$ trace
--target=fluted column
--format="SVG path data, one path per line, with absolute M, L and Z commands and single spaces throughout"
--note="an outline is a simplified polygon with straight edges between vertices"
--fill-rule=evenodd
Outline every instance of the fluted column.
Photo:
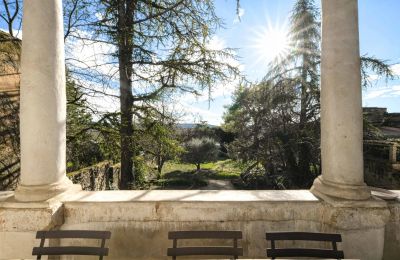
M 67 190 L 72 184 L 66 176 L 66 105 L 64 48 L 63 27 L 62 0 L 25 0 L 23 8 L 23 33 L 21 67 L 20 110 L 21 171 L 20 181 L 15 194 L 16 199 L 22 201 L 38 201 L 45 200 Z
M 339 198 L 354 200 L 364 200 L 370 198 L 370 191 L 364 182 L 363 165 L 363 131 L 360 64 L 358 20 L 358 5 L 357 0 L 322 0 L 322 46 L 321 69 L 321 147 L 322 175 L 315 180 L 311 191 L 317 195 L 326 195 Z

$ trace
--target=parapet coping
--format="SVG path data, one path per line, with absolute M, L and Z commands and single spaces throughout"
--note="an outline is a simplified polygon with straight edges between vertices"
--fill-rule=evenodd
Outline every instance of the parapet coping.
M 74 194 L 65 198 L 64 202 L 158 202 L 162 201 L 167 202 L 259 202 L 283 202 L 287 201 L 300 202 L 315 202 L 320 201 L 308 190 L 133 190 L 131 191 L 100 191 L 96 192 L 84 191 Z
M 226 203 L 242 202 L 320 202 L 321 200 L 315 196 L 308 190 L 127 190 L 125 191 L 117 190 L 111 191 L 77 191 L 64 194 L 61 196 L 42 202 L 19 202 L 15 200 L 12 191 L 8 191 L 0 192 L 0 207 L 23 208 L 47 208 L 64 203 L 108 203 L 112 202 L 117 203 L 140 202 L 228 202 Z M 398 203 L 400 202 L 400 190 L 391 190 L 395 193 L 399 195 L 399 197 L 393 202 Z

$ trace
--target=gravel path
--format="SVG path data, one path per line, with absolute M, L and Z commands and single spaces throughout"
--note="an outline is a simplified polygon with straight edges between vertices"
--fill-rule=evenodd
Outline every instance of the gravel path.
M 200 189 L 203 190 L 233 190 L 235 189 L 230 180 L 219 180 L 207 179 L 208 185 Z

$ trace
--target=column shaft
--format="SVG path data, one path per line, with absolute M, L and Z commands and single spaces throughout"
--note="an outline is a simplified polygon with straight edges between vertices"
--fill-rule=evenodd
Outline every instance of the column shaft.
M 63 30 L 62 0 L 24 0 L 22 56 L 21 60 L 20 115 L 21 165 L 21 174 L 20 183 L 16 191 L 16 198 L 23 201 L 44 200 L 66 189 L 72 184 L 66 177 L 66 106 L 64 45 Z
M 316 179 L 312 190 L 327 195 L 342 198 L 360 200 L 370 198 L 370 193 L 364 182 L 363 169 L 363 133 L 360 62 L 357 0 L 322 0 L 322 46 L 321 69 L 321 146 L 322 176 Z

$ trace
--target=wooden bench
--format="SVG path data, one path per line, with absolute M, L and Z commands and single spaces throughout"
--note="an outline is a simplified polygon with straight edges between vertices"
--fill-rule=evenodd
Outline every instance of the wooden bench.
M 243 256 L 243 249 L 238 247 L 238 239 L 242 239 L 242 231 L 173 231 L 168 233 L 168 239 L 173 240 L 173 248 L 168 248 L 167 253 L 168 256 L 172 256 L 172 259 L 175 260 L 177 256 L 191 256 L 195 255 L 208 256 L 232 256 L 235 260 L 239 256 Z M 222 246 L 202 247 L 178 247 L 178 239 L 233 239 L 233 246 L 231 247 Z
M 36 235 L 36 239 L 41 239 L 40 246 L 33 248 L 32 255 L 36 255 L 37 259 L 41 259 L 41 255 L 86 255 L 99 256 L 99 259 L 103 259 L 103 256 L 108 256 L 108 248 L 105 248 L 105 240 L 111 237 L 111 231 L 99 231 L 77 230 L 65 230 L 63 231 L 38 231 Z M 46 239 L 66 239 L 64 238 L 83 239 L 97 239 L 101 240 L 101 244 L 99 247 L 79 246 L 51 246 L 45 247 L 44 244 Z
M 309 257 L 326 258 L 343 259 L 344 255 L 343 251 L 338 251 L 336 243 L 342 241 L 340 234 L 319 233 L 303 232 L 267 232 L 266 235 L 266 239 L 271 242 L 271 248 L 267 248 L 267 256 L 273 259 L 277 257 Z M 275 241 L 281 241 L 283 240 L 296 240 L 311 241 L 315 241 L 332 242 L 332 249 L 298 248 L 275 248 Z

